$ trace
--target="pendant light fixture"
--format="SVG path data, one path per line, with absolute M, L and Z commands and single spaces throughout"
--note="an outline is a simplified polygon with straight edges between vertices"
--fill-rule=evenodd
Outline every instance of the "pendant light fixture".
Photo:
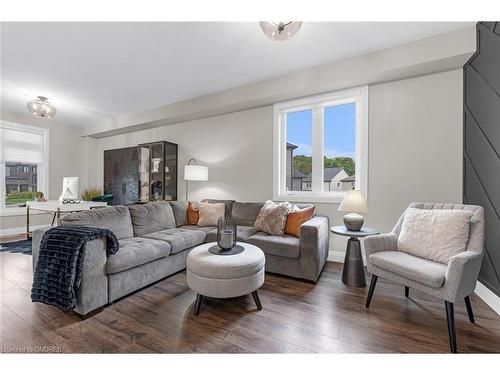
M 272 22 L 266 21 L 264 22 L 259 22 L 261 28 L 265 35 L 270 39 L 276 41 L 282 41 L 287 40 L 294 36 L 300 29 L 302 25 L 302 22 L 296 21 L 286 21 Z
M 28 102 L 27 107 L 30 113 L 38 117 L 49 118 L 53 118 L 57 112 L 55 107 L 50 103 L 46 97 L 42 96 L 38 96 L 37 99 L 32 100 Z

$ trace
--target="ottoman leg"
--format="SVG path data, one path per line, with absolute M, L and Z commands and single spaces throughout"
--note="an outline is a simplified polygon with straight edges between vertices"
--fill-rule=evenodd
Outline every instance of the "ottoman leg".
M 201 294 L 197 294 L 196 300 L 195 304 L 194 315 L 198 315 L 199 314 L 203 299 L 203 296 Z
M 257 306 L 258 310 L 262 310 L 262 305 L 260 301 L 258 294 L 256 289 L 255 291 L 251 293 L 255 303 Z

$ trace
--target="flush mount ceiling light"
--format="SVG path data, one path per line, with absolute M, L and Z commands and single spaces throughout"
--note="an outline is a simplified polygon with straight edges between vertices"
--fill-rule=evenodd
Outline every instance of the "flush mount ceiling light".
M 287 40 L 294 36 L 301 28 L 302 22 L 296 21 L 291 21 L 269 22 L 259 22 L 261 28 L 266 36 L 270 39 L 276 41 L 282 41 Z
M 57 112 L 55 107 L 50 103 L 46 97 L 42 96 L 38 96 L 37 99 L 32 100 L 28 102 L 27 107 L 31 114 L 38 117 L 49 118 L 53 118 Z

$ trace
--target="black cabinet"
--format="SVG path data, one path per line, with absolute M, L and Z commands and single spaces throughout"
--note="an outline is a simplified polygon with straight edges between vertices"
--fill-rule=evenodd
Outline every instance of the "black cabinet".
M 177 182 L 178 160 L 178 145 L 176 144 L 164 141 L 148 143 L 138 145 L 139 169 L 139 201 L 169 200 L 177 200 Z

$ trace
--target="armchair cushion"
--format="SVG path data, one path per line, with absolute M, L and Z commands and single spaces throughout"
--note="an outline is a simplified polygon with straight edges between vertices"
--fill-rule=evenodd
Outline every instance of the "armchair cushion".
M 398 250 L 430 260 L 447 264 L 451 257 L 465 251 L 469 237 L 469 225 L 473 212 L 464 210 L 427 210 L 412 208 L 408 208 L 405 212 L 400 234 L 398 240 Z
M 413 255 L 398 251 L 381 251 L 370 255 L 369 260 L 373 265 L 379 268 L 401 276 L 433 288 L 440 288 L 444 283 L 447 266 L 441 263 L 421 258 Z

